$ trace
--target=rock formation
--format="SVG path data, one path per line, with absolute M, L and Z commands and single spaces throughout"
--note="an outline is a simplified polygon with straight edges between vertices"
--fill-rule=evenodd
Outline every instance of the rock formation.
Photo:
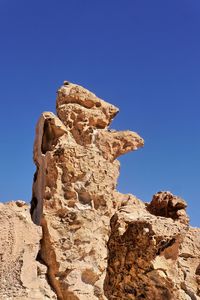
M 33 224 L 31 220 L 29 205 L 22 201 L 17 201 L 4 204 L 0 203 L 0 227 L 1 231 L 0 248 L 0 300 L 13 300 L 11 299 L 21 300 L 58 299 L 53 291 L 46 280 L 47 267 L 37 261 L 37 257 L 40 246 L 40 240 L 42 237 L 42 232 L 40 227 Z
M 38 121 L 34 146 L 34 159 L 36 167 L 33 183 L 33 192 L 30 213 L 27 204 L 19 201 L 0 206 L 1 214 L 0 224 L 3 234 L 0 246 L 0 255 L 2 263 L 0 269 L 0 299 L 30 299 L 87 300 L 136 299 L 163 300 L 168 299 L 189 300 L 200 299 L 200 229 L 192 228 L 188 225 L 189 220 L 185 211 L 187 202 L 169 192 L 160 192 L 155 195 L 150 203 L 144 203 L 133 195 L 119 193 L 116 188 L 119 171 L 118 156 L 142 147 L 145 142 L 138 134 L 130 131 L 119 131 L 109 130 L 109 125 L 118 112 L 116 107 L 102 100 L 84 88 L 65 81 L 63 85 L 58 91 L 56 104 L 57 116 L 50 112 L 44 112 Z

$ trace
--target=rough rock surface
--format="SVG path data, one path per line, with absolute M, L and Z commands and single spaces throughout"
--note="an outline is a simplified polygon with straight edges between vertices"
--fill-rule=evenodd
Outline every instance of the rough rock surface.
M 107 128 L 118 111 L 116 107 L 98 98 L 92 93 L 77 85 L 65 83 L 58 91 L 57 104 L 57 113 L 59 118 L 51 113 L 43 113 L 37 125 L 34 149 L 34 158 L 37 168 L 33 187 L 32 216 L 34 222 L 39 225 L 42 217 L 42 226 L 48 231 L 49 239 L 52 243 L 52 249 L 56 258 L 51 262 L 49 256 L 43 257 L 43 249 L 40 250 L 43 262 L 54 265 L 49 275 L 53 288 L 59 295 L 59 299 L 67 299 L 70 294 L 71 299 L 105 299 L 104 292 L 104 282 L 107 264 L 107 244 L 110 232 L 110 219 L 120 204 L 120 199 L 125 200 L 127 196 L 119 194 L 116 190 L 117 179 L 119 174 L 119 162 L 115 159 L 120 155 L 143 146 L 143 139 L 136 133 L 129 131 L 109 131 Z M 41 245 L 45 248 L 45 240 Z
M 130 204 L 121 207 L 114 215 L 111 220 L 111 232 L 108 244 L 108 265 L 106 278 L 104 287 L 106 295 L 108 299 L 157 299 L 177 299 L 181 300 L 192 299 L 200 299 L 200 278 L 199 274 L 200 250 L 200 229 L 188 228 L 186 215 L 184 223 L 182 215 L 175 219 L 162 216 L 163 199 L 168 195 L 173 202 L 177 202 L 177 197 L 168 192 L 160 192 L 154 196 L 152 201 L 148 207 L 153 207 L 155 203 L 155 199 L 159 196 L 161 201 L 157 203 L 157 211 L 156 216 L 151 214 L 146 210 Z M 178 198 L 181 204 L 184 200 Z M 182 209 L 182 205 L 180 205 L 180 210 Z M 160 210 L 161 214 L 157 214 Z
M 46 268 L 38 262 L 36 260 L 39 249 L 39 244 L 41 237 L 41 228 L 33 224 L 31 219 L 28 205 L 22 201 L 17 201 L 4 204 L 0 203 L 0 227 L 1 231 L 0 248 L 0 300 L 7 300 L 15 299 L 20 300 L 25 300 L 58 299 L 48 284 L 45 277 L 46 272 Z
M 116 107 L 102 100 L 84 88 L 65 81 L 63 85 L 58 91 L 56 104 L 57 116 L 50 112 L 44 112 L 38 121 L 34 146 L 34 159 L 36 167 L 33 183 L 33 193 L 30 211 L 27 205 L 20 201 L 0 205 L 0 226 L 2 234 L 0 245 L 0 299 L 38 299 L 79 300 L 134 299 L 165 300 L 169 299 L 188 300 L 200 300 L 200 229 L 189 227 L 185 201 L 169 192 L 160 192 L 155 195 L 150 203 L 144 203 L 133 195 L 119 193 L 116 188 L 119 171 L 119 162 L 116 157 L 143 146 L 144 141 L 138 134 L 130 131 L 119 131 L 109 130 L 109 125 L 118 112 Z

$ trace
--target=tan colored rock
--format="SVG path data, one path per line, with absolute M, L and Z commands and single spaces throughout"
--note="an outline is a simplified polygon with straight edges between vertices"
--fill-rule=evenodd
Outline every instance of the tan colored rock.
M 20 300 L 27 300 L 56 299 L 55 295 L 49 286 L 46 281 L 45 276 L 38 274 L 38 270 L 40 267 L 40 263 L 36 261 L 41 237 L 41 230 L 39 226 L 34 225 L 31 219 L 28 205 L 21 201 L 17 201 L 4 204 L 0 203 L 0 226 L 1 230 L 0 249 L 0 300 L 9 300 L 13 299 Z
M 126 196 L 120 196 L 116 191 L 117 179 L 119 175 L 119 162 L 115 159 L 120 155 L 143 146 L 143 140 L 138 134 L 128 131 L 121 132 L 113 131 L 108 131 L 107 127 L 118 111 L 116 107 L 100 99 L 86 89 L 66 82 L 58 91 L 57 104 L 57 112 L 61 121 L 51 113 L 43 113 L 37 125 L 34 149 L 34 158 L 37 168 L 37 173 L 33 185 L 32 218 L 36 224 L 40 224 L 41 217 L 44 213 L 45 231 L 48 227 L 49 236 L 56 259 L 53 265 L 60 264 L 50 276 L 53 283 L 53 289 L 62 295 L 58 299 L 65 299 L 70 291 L 73 299 L 105 299 L 103 287 L 107 264 L 107 243 L 110 231 L 110 219 L 119 205 L 120 197 L 125 200 Z M 48 255 L 44 260 L 48 266 Z M 43 248 L 47 247 L 43 242 Z
M 147 207 L 148 211 L 156 216 L 162 216 L 167 218 L 171 218 L 174 220 L 179 220 L 183 223 L 188 224 L 189 220 L 185 210 L 187 206 L 186 202 L 178 196 L 174 196 L 172 193 L 168 192 L 158 192 L 158 193 L 154 195 L 152 200 L 148 206 L 147 204 Z
M 127 204 L 119 209 L 114 215 L 111 220 L 111 233 L 108 244 L 108 265 L 104 288 L 107 299 L 139 299 L 158 300 L 177 299 L 181 300 L 192 299 L 200 299 L 199 287 L 200 237 L 200 229 L 196 229 L 190 228 L 185 224 L 178 220 L 175 221 L 171 218 L 161 217 L 152 215 L 146 210 L 140 206 Z
M 96 135 L 97 129 L 105 129 L 110 124 L 112 120 L 119 111 L 115 106 L 108 103 L 102 100 L 92 93 L 86 89 L 82 87 L 68 82 L 64 82 L 64 84 L 58 91 L 56 106 L 59 119 L 64 123 L 67 128 L 71 133 L 76 142 L 81 145 L 85 145 L 92 144 Z
M 135 132 L 127 131 L 121 131 L 123 132 L 111 130 L 113 131 L 103 131 L 103 130 L 98 132 L 96 136 L 95 143 L 98 149 L 102 151 L 102 156 L 107 160 L 113 161 L 118 157 L 121 155 L 131 151 L 136 150 L 140 147 L 143 147 L 144 143 L 143 139 L 136 133 Z
M 6 204 L 0 204 L 0 227 L 1 231 L 0 250 L 0 300 L 48 300 L 114 300 L 137 300 L 141 299 L 154 300 L 200 300 L 200 229 L 189 227 L 185 200 L 168 192 L 160 192 L 155 195 L 150 203 L 145 203 L 130 194 L 124 195 L 116 190 L 119 173 L 119 162 L 116 158 L 130 151 L 136 150 L 144 145 L 144 141 L 137 133 L 129 131 L 114 131 L 107 128 L 118 111 L 116 107 L 102 100 L 84 88 L 65 81 L 57 96 L 57 116 L 50 112 L 44 112 L 38 121 L 34 146 L 34 159 L 36 167 L 33 183 L 33 194 L 30 208 L 26 203 L 20 200 Z
M 109 130 L 108 126 L 118 111 L 116 107 L 100 99 L 84 88 L 65 81 L 63 86 L 58 90 L 57 103 L 57 111 L 58 117 L 49 112 L 43 113 L 37 125 L 34 149 L 34 159 L 37 167 L 37 171 L 33 185 L 32 216 L 34 222 L 41 225 L 43 229 L 43 235 L 39 256 L 47 268 L 47 277 L 59 300 L 72 299 L 84 300 L 89 299 L 145 299 L 154 300 L 179 299 L 199 299 L 200 266 L 199 261 L 199 231 L 188 227 L 188 218 L 185 211 L 186 205 L 184 200 L 167 192 L 160 192 L 154 195 L 150 204 L 145 204 L 134 196 L 121 194 L 115 190 L 119 173 L 119 162 L 115 159 L 120 155 L 139 148 L 143 146 L 143 139 L 136 133 L 129 131 L 120 131 Z

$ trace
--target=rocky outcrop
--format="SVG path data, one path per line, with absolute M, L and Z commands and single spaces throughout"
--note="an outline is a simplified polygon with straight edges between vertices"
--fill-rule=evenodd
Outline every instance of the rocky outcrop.
M 10 300 L 14 299 L 19 300 L 25 300 L 58 299 L 49 285 L 46 280 L 46 274 L 47 268 L 36 260 L 40 244 L 40 240 L 42 236 L 41 228 L 33 224 L 30 216 L 29 207 L 24 201 L 17 201 L 4 204 L 0 203 L 0 227 L 1 231 L 0 248 L 0 299 L 5 300 Z
M 160 192 L 155 195 L 150 203 L 144 203 L 135 196 L 122 194 L 116 190 L 120 164 L 117 157 L 130 151 L 136 150 L 144 145 L 144 141 L 136 132 L 110 130 L 109 126 L 118 112 L 118 108 L 102 100 L 83 87 L 65 81 L 62 87 L 58 90 L 56 104 L 57 115 L 50 112 L 44 112 L 39 119 L 36 129 L 36 135 L 34 145 L 34 160 L 36 167 L 33 183 L 33 192 L 30 210 L 27 204 L 19 201 L 1 205 L 0 226 L 2 234 L 0 245 L 0 299 L 28 299 L 89 300 L 135 299 L 164 300 L 168 299 L 189 300 L 200 300 L 200 229 L 190 228 L 186 210 L 186 201 L 168 192 Z
M 160 192 L 153 197 L 151 204 L 147 205 L 148 210 L 140 206 L 127 204 L 119 209 L 114 215 L 111 220 L 111 232 L 108 244 L 108 262 L 107 273 L 104 286 L 105 294 L 108 299 L 157 299 L 180 299 L 178 300 L 200 299 L 199 270 L 198 268 L 200 259 L 200 229 L 189 228 L 187 222 L 187 216 L 183 222 L 182 214 L 174 220 L 174 215 L 177 215 L 177 204 L 182 211 L 184 201 L 168 192 Z M 169 207 L 172 213 L 172 205 L 169 199 L 175 204 L 174 212 L 170 218 L 168 214 L 163 217 L 163 207 Z M 154 208 L 156 200 L 156 217 Z M 150 213 L 153 209 L 153 215 Z M 165 206 L 163 201 L 166 201 Z
M 168 192 L 158 192 L 158 193 L 154 195 L 152 200 L 150 204 L 147 204 L 147 208 L 150 213 L 156 216 L 161 216 L 167 218 L 171 218 L 176 221 L 177 220 L 185 224 L 189 224 L 189 219 L 187 215 L 185 210 L 187 206 L 186 202 L 178 196 L 174 196 L 172 193 Z
M 47 112 L 42 114 L 37 126 L 34 148 L 34 159 L 37 167 L 37 171 L 33 185 L 32 218 L 36 224 L 42 224 L 43 230 L 47 231 L 56 259 L 54 264 L 58 266 L 52 270 L 50 278 L 53 283 L 52 287 L 59 295 L 59 299 L 67 299 L 69 293 L 73 299 L 105 299 L 104 292 L 104 282 L 107 265 L 107 243 L 110 232 L 110 219 L 120 204 L 127 196 L 119 194 L 116 190 L 117 180 L 119 173 L 119 163 L 115 158 L 125 153 L 143 146 L 143 140 L 138 134 L 128 131 L 117 132 L 108 130 L 108 126 L 118 111 L 116 107 L 98 98 L 94 94 L 79 86 L 67 82 L 58 90 L 57 103 L 57 113 L 59 117 Z M 44 238 L 41 244 L 41 253 L 47 252 Z M 49 254 L 43 260 L 47 266 L 51 263 Z

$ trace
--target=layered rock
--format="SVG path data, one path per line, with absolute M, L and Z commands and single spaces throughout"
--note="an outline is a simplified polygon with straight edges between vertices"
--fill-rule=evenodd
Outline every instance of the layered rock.
M 0 226 L 1 230 L 0 253 L 0 299 L 35 300 L 47 299 L 70 300 L 110 300 L 117 299 L 132 300 L 136 299 L 159 300 L 175 299 L 182 300 L 200 300 L 200 229 L 190 227 L 188 217 L 185 210 L 187 205 L 185 201 L 169 192 L 157 192 L 150 203 L 145 203 L 132 195 L 119 193 L 116 189 L 120 163 L 116 158 L 130 151 L 136 150 L 144 145 L 143 139 L 135 132 L 110 130 L 109 126 L 118 112 L 118 108 L 102 100 L 84 88 L 65 81 L 63 85 L 58 91 L 56 104 L 57 116 L 50 112 L 44 112 L 38 121 L 34 146 L 34 159 L 36 167 L 33 183 L 33 193 L 30 210 L 28 205 L 21 201 L 0 205 Z

